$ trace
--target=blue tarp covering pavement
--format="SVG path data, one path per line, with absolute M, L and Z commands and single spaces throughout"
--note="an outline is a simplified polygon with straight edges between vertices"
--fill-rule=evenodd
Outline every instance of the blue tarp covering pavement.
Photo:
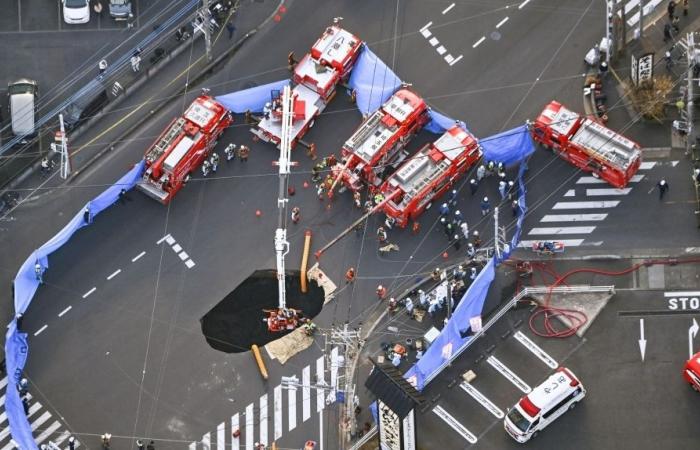
M 452 127 L 457 123 L 463 130 L 467 131 L 466 123 L 462 121 L 458 121 L 436 111 L 432 109 L 429 112 L 431 120 L 425 127 L 425 131 L 426 130 L 432 133 L 438 134 L 442 134 L 448 129 Z
M 349 81 L 349 85 L 356 93 L 357 106 L 362 114 L 370 114 L 377 110 L 401 86 L 402 82 L 386 64 L 380 59 L 365 45 L 351 73 Z
M 283 87 L 290 84 L 290 80 L 286 79 L 275 82 L 215 97 L 215 99 L 232 112 L 238 114 L 244 113 L 248 110 L 254 113 L 261 113 L 266 102 L 271 101 L 271 91 L 276 90 L 282 90 Z
M 507 166 L 511 166 L 518 162 L 523 160 L 535 151 L 528 127 L 524 125 L 481 140 L 480 142 L 484 150 L 484 159 L 487 161 L 502 162 Z

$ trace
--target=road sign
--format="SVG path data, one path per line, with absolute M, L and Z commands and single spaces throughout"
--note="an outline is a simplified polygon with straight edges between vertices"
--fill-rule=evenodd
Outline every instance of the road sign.
M 646 81 L 651 80 L 653 76 L 654 62 L 654 53 L 647 53 L 639 58 L 638 63 L 638 83 L 642 83 Z

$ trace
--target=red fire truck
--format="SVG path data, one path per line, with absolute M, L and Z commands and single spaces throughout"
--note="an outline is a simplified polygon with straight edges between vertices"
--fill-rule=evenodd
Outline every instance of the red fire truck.
M 387 215 L 396 219 L 396 224 L 404 228 L 411 219 L 415 219 L 430 205 L 433 200 L 441 195 L 451 187 L 455 181 L 481 159 L 482 152 L 477 140 L 474 136 L 456 124 L 433 143 L 426 144 L 422 149 L 409 159 L 382 185 L 381 189 L 385 197 L 394 197 L 384 205 L 384 211 Z M 390 195 L 397 190 L 401 192 L 397 196 Z
M 143 178 L 136 186 L 148 195 L 164 204 L 168 203 L 209 155 L 223 132 L 232 122 L 231 114 L 226 108 L 207 95 L 200 95 L 189 107 L 180 118 L 174 119 L 144 155 L 146 169 Z
M 335 95 L 337 86 L 341 80 L 345 79 L 354 65 L 360 52 L 362 41 L 349 32 L 335 25 L 328 27 L 309 52 L 296 64 L 292 78 L 295 86 L 292 92 L 293 99 L 292 146 L 296 144 L 314 124 L 315 117 L 320 114 Z M 263 117 L 251 132 L 264 141 L 280 145 L 282 129 L 280 91 L 272 91 L 271 100 L 265 108 Z
M 571 111 L 558 102 L 551 101 L 531 126 L 532 135 L 534 140 L 551 149 L 561 157 L 576 166 L 606 181 L 613 186 L 619 188 L 626 186 L 630 179 L 637 171 L 641 162 L 641 150 L 638 144 L 611 130 L 594 120 Z
M 359 190 L 366 183 L 372 191 L 378 189 L 387 174 L 391 173 L 406 156 L 403 150 L 410 140 L 429 120 L 427 105 L 422 98 L 406 88 L 401 88 L 375 112 L 368 117 L 345 143 L 341 151 L 344 162 L 336 164 L 331 170 L 336 181 L 334 185 L 340 182 L 353 191 Z M 333 195 L 330 189 L 329 196 Z

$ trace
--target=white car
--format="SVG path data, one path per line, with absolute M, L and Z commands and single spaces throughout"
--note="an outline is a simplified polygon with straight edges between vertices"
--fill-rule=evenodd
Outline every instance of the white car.
M 89 22 L 90 18 L 90 9 L 89 0 L 62 0 L 64 21 L 68 24 L 83 24 Z

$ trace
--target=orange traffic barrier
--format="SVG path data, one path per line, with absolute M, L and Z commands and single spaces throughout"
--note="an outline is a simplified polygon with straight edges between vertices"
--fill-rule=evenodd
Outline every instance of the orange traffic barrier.
M 257 345 L 253 344 L 251 348 L 252 351 L 257 363 L 260 372 L 264 380 L 268 380 L 268 373 L 260 352 L 259 348 Z
M 308 257 L 310 249 L 311 241 L 311 231 L 306 229 L 303 253 L 301 265 L 301 293 L 308 293 L 307 278 L 307 271 Z

